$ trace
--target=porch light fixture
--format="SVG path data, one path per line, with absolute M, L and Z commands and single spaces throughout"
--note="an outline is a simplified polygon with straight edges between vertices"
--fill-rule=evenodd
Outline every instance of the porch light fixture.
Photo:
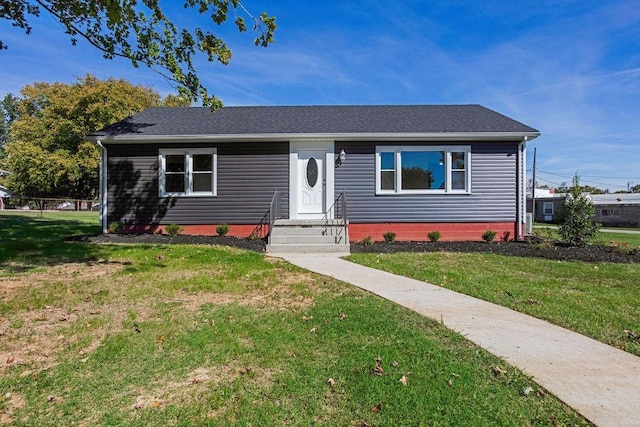
M 335 163 L 335 167 L 337 168 L 341 166 L 342 164 L 346 159 L 346 154 L 343 148 L 337 157 L 336 156 Z

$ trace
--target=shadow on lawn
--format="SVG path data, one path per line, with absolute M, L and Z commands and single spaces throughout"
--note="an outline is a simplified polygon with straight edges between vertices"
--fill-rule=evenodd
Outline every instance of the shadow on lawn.
M 40 266 L 51 265 L 73 262 L 91 262 L 108 259 L 111 249 L 108 247 L 76 242 L 70 243 L 63 240 L 68 237 L 75 235 L 97 234 L 100 230 L 98 225 L 86 221 L 40 218 L 35 216 L 17 215 L 0 215 L 0 269 L 10 272 L 17 272 L 26 271 Z

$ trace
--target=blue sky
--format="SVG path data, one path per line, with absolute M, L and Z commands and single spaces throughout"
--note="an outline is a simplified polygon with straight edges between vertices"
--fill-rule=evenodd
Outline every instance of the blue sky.
M 570 182 L 575 171 L 581 175 L 581 183 L 617 191 L 640 183 L 640 6 L 637 0 L 615 1 L 526 0 L 517 2 L 456 0 L 440 1 L 344 1 L 244 0 L 244 4 L 252 13 L 264 10 L 277 17 L 276 43 L 265 49 L 252 46 L 252 34 L 238 34 L 231 25 L 213 29 L 228 42 L 234 54 L 229 66 L 198 61 L 199 72 L 208 89 L 229 105 L 420 104 L 481 104 L 539 129 L 543 135 L 528 145 L 529 169 L 537 146 L 537 182 L 551 186 Z M 85 43 L 73 48 L 59 26 L 45 16 L 33 22 L 34 30 L 30 36 L 0 20 L 0 37 L 10 48 L 0 53 L 0 96 L 37 81 L 70 81 L 89 72 L 101 78 L 112 76 L 152 87 L 162 94 L 174 92 L 170 85 L 151 71 L 133 68 L 124 60 L 107 61 Z M 177 20 L 190 19 L 179 7 L 175 9 Z M 204 26 L 206 21 L 194 16 L 193 21 Z

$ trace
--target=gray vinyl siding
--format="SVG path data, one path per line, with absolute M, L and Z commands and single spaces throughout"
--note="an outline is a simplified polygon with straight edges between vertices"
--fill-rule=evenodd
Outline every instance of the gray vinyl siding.
M 289 142 L 277 143 L 246 143 L 192 144 L 188 145 L 166 144 L 108 145 L 108 222 L 117 221 L 136 224 L 216 224 L 224 222 L 230 224 L 256 224 L 267 211 L 273 194 L 276 189 L 282 194 L 283 217 L 288 217 L 289 169 Z M 158 157 L 160 149 L 177 148 L 217 147 L 217 197 L 158 197 L 159 170 Z
M 471 194 L 458 195 L 452 194 L 422 195 L 376 195 L 375 186 L 375 145 L 424 145 L 426 144 L 390 143 L 344 143 L 336 142 L 336 153 L 343 149 L 347 154 L 347 159 L 335 172 L 335 192 L 346 191 L 348 204 L 348 220 L 353 223 L 401 222 L 500 222 L 516 221 L 517 193 L 517 142 L 509 143 L 471 143 Z M 441 143 L 436 145 L 456 145 L 451 143 Z

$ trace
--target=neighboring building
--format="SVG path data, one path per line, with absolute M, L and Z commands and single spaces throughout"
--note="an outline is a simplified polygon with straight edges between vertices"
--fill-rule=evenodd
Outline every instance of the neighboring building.
M 525 143 L 540 135 L 537 130 L 479 105 L 420 105 L 416 106 L 310 106 L 288 107 L 224 107 L 212 114 L 208 108 L 151 108 L 88 136 L 101 147 L 101 211 L 103 230 L 112 222 L 120 222 L 130 231 L 157 231 L 172 223 L 180 224 L 190 234 L 215 234 L 216 224 L 230 224 L 230 235 L 248 237 L 269 207 L 275 190 L 281 195 L 280 217 L 300 221 L 316 221 L 333 215 L 330 208 L 341 193 L 346 193 L 350 240 L 360 240 L 368 235 L 379 241 L 385 231 L 395 231 L 398 240 L 425 240 L 429 231 L 440 230 L 443 240 L 479 240 L 483 230 L 492 229 L 513 239 L 522 237 L 525 217 Z
M 640 227 L 640 193 L 619 193 L 617 194 L 607 194 L 591 195 L 595 210 L 595 221 L 600 223 L 604 226 Z
M 591 194 L 588 196 L 591 200 L 593 204 L 595 213 L 594 220 L 604 226 L 623 227 L 640 227 L 640 193 L 618 193 L 616 194 Z M 563 210 L 563 206 L 564 194 L 540 194 L 536 189 L 536 208 L 535 221 L 539 222 L 556 223 L 560 221 Z M 527 210 L 531 213 L 531 198 L 529 193 L 527 203 Z
M 535 188 L 535 207 L 534 222 L 558 223 L 560 219 L 560 215 L 563 210 L 562 203 L 564 199 L 564 194 L 557 193 L 552 189 L 545 189 Z M 527 193 L 527 212 L 532 212 L 532 200 L 531 193 Z
M 4 209 L 5 207 L 5 201 L 4 199 L 9 197 L 12 195 L 11 194 L 7 188 L 0 185 L 0 210 Z

